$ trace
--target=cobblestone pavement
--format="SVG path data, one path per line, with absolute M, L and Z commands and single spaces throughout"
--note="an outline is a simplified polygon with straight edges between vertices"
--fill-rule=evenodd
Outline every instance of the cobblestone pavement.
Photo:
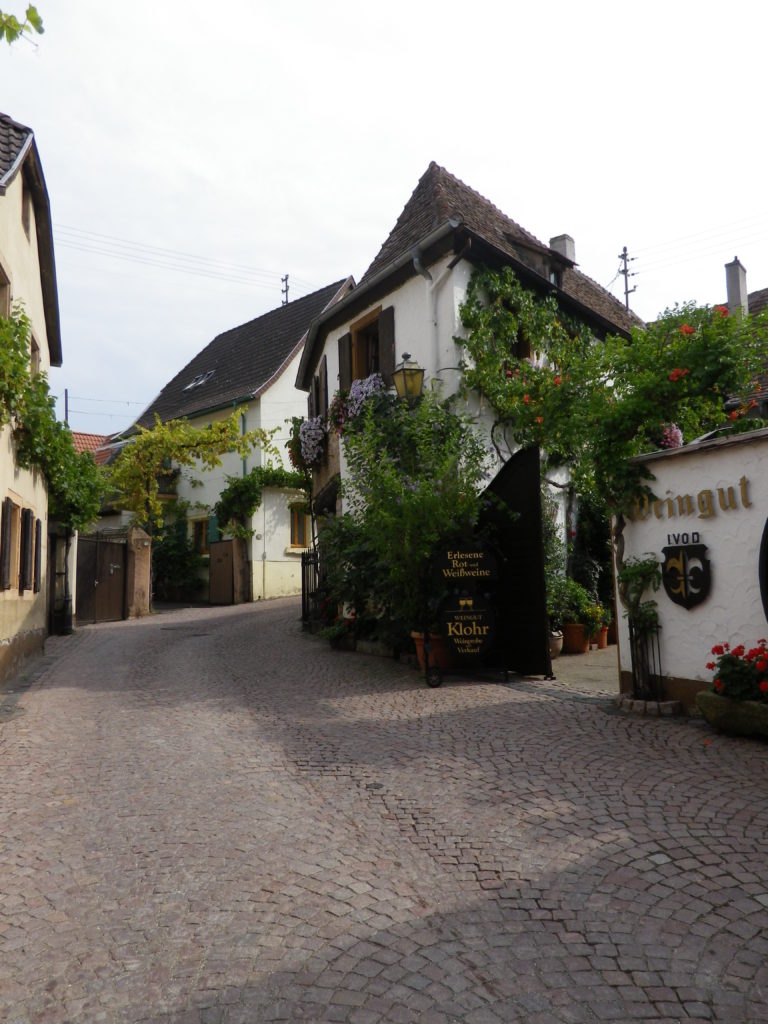
M 441 689 L 428 690 L 415 670 L 388 659 L 338 652 L 299 631 L 295 600 L 236 608 L 177 611 L 137 622 L 91 627 L 51 643 L 46 661 L 0 720 L 0 1018 L 5 1024 L 313 1022 L 437 1022 L 768 1021 L 768 745 L 718 737 L 700 723 L 624 717 L 598 696 L 586 697 L 555 683 L 448 680 Z

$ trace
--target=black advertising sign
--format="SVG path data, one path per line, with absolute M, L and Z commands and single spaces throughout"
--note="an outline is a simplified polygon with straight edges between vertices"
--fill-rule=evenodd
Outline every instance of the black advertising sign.
M 495 639 L 495 617 L 488 590 L 498 579 L 498 565 L 494 554 L 476 542 L 450 544 L 435 560 L 435 569 L 446 592 L 440 606 L 441 631 L 444 640 L 452 651 L 461 658 L 475 658 L 481 656 L 492 647 Z

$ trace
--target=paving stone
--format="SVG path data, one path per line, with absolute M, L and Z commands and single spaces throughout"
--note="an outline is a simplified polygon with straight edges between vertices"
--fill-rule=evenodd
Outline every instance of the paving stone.
M 365 654 L 341 654 L 300 631 L 295 599 L 250 606 L 184 609 L 133 622 L 83 628 L 70 638 L 52 638 L 42 668 L 16 699 L 18 713 L 0 725 L 0 1019 L 17 1023 L 230 1024 L 258 1021 L 450 1024 L 722 1020 L 730 1024 L 767 1019 L 768 873 L 764 852 L 768 747 L 721 736 L 704 746 L 701 725 L 665 715 L 616 714 L 608 696 L 564 664 L 556 680 L 451 677 L 433 691 L 408 664 Z

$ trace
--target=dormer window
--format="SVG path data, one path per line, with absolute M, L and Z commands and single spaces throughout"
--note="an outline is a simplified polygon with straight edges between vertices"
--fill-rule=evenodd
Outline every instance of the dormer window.
M 201 373 L 195 376 L 189 384 L 185 386 L 184 390 L 190 390 L 200 386 L 205 383 L 213 377 L 215 370 L 212 369 L 204 373 Z
M 562 274 L 557 270 L 551 268 L 549 272 L 549 280 L 552 285 L 558 288 L 562 288 Z

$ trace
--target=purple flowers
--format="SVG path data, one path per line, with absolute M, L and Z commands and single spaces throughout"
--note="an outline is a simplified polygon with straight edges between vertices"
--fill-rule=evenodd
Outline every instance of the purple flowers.
M 347 418 L 354 418 L 361 412 L 364 402 L 374 394 L 384 388 L 384 383 L 380 373 L 375 373 L 362 380 L 356 379 L 351 384 L 346 404 Z
M 301 422 L 299 434 L 302 458 L 307 466 L 312 466 L 319 462 L 323 454 L 326 432 L 323 417 L 319 416 Z

